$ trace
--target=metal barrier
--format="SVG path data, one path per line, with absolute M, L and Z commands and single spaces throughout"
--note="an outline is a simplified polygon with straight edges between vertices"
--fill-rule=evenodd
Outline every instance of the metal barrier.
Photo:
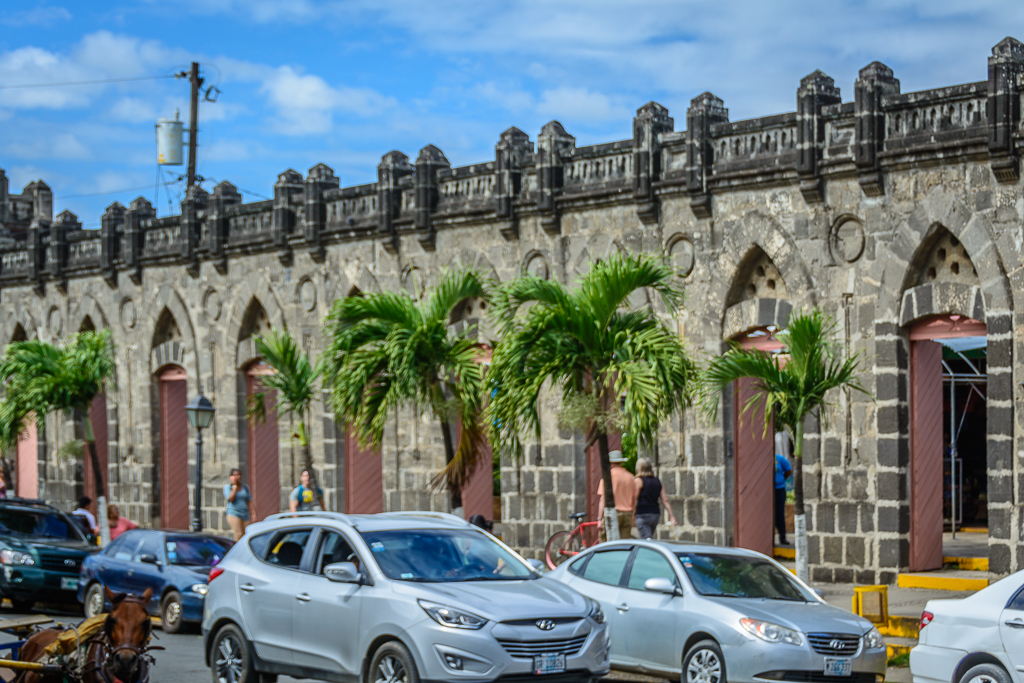
M 887 585 L 872 585 L 870 586 L 858 586 L 854 588 L 854 594 L 852 598 L 852 611 L 856 614 L 879 626 L 887 626 L 889 621 Z

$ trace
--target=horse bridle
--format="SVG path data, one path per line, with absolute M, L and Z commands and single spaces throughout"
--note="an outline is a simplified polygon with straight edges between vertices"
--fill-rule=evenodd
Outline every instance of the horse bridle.
M 140 647 L 128 644 L 115 645 L 111 642 L 110 637 L 105 631 L 93 638 L 93 642 L 97 647 L 96 655 L 87 670 L 92 671 L 97 671 L 105 683 L 149 683 L 149 665 L 155 661 L 150 652 L 156 650 L 164 650 L 159 646 L 151 646 L 149 643 L 153 636 L 151 631 L 144 644 Z M 130 680 L 124 681 L 110 673 L 109 669 L 116 654 L 125 651 L 130 652 L 136 655 L 136 663 L 132 669 Z M 146 609 L 147 602 L 130 595 L 119 601 L 118 605 L 128 602 L 135 603 Z

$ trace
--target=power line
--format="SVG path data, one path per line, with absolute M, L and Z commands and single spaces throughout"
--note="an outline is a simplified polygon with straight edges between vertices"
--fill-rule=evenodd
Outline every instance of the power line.
M 47 87 L 74 86 L 78 85 L 101 84 L 123 82 L 153 80 L 158 80 L 168 78 L 174 78 L 177 76 L 171 75 L 164 75 L 160 76 L 155 76 L 113 79 L 92 80 L 86 81 L 31 84 L 0 85 L 0 89 L 36 88 Z
M 104 192 L 82 194 L 70 195 L 62 195 L 56 194 L 53 196 L 60 197 L 61 199 L 82 198 L 111 195 L 115 194 L 150 189 L 150 186 L 145 186 L 129 188 Z

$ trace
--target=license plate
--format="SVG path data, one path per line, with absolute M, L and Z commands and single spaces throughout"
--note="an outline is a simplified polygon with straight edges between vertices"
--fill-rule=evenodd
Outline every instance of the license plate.
M 61 589 L 70 590 L 77 590 L 78 586 L 78 578 L 62 577 L 61 582 Z
M 539 675 L 565 672 L 566 667 L 564 654 L 542 654 L 534 657 L 534 673 Z
M 852 673 L 852 660 L 848 658 L 834 658 L 826 657 L 824 661 L 824 674 L 828 676 L 850 676 Z

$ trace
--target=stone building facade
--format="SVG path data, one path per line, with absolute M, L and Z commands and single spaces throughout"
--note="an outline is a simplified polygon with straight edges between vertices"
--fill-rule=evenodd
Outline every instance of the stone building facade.
M 269 201 L 244 203 L 230 182 L 189 194 L 177 216 L 157 218 L 145 198 L 108 207 L 99 230 L 85 230 L 67 210 L 53 217 L 52 193 L 40 180 L 15 196 L 0 171 L 0 221 L 7 230 L 0 250 L 0 340 L 58 339 L 81 329 L 110 327 L 117 349 L 117 385 L 93 410 L 102 434 L 111 499 L 139 522 L 176 526 L 186 524 L 194 454 L 180 408 L 201 386 L 218 410 L 205 439 L 204 519 L 211 528 L 223 528 L 221 490 L 230 467 L 240 466 L 259 488 L 262 514 L 278 509 L 297 480 L 300 456 L 284 423 L 256 430 L 244 421 L 244 402 L 261 372 L 251 339 L 271 326 L 286 327 L 314 354 L 323 347 L 322 320 L 335 297 L 381 290 L 424 291 L 446 264 L 469 264 L 502 281 L 524 272 L 568 282 L 614 251 L 664 251 L 686 276 L 687 309 L 674 321 L 697 356 L 718 354 L 727 339 L 750 341 L 784 325 L 792 310 L 818 305 L 838 320 L 838 342 L 864 357 L 860 379 L 876 397 L 841 394 L 827 427 L 809 424 L 805 471 L 813 579 L 889 583 L 899 571 L 934 567 L 936 528 L 942 553 L 942 442 L 935 443 L 935 371 L 927 368 L 930 339 L 956 335 L 961 322 L 987 338 L 986 465 L 990 567 L 999 574 L 1024 568 L 1024 415 L 1016 357 L 1024 351 L 1024 203 L 1019 158 L 1023 144 L 1024 45 L 1010 37 L 996 45 L 979 82 L 905 94 L 890 68 L 876 61 L 860 71 L 852 101 L 844 102 L 832 79 L 818 70 L 798 82 L 795 112 L 731 122 L 724 102 L 709 92 L 693 99 L 681 126 L 656 102 L 642 106 L 633 121 L 633 139 L 582 147 L 556 120 L 544 126 L 535 141 L 515 127 L 500 134 L 493 160 L 453 169 L 440 149 L 428 144 L 413 161 L 397 150 L 383 155 L 375 183 L 342 188 L 328 165 L 281 173 Z M 763 465 L 728 396 L 714 423 L 691 411 L 666 425 L 653 456 L 681 526 L 659 531 L 664 537 L 762 547 L 766 510 L 751 509 L 750 472 Z M 361 451 L 320 402 L 313 430 L 314 455 L 330 508 L 352 511 L 360 495 L 378 509 L 445 508 L 448 499 L 427 486 L 444 462 L 439 429 L 426 415 L 398 414 L 379 454 Z M 592 507 L 597 474 L 580 435 L 559 428 L 554 403 L 545 408 L 542 437 L 521 462 L 501 462 L 500 531 L 511 544 L 533 555 L 573 511 Z M 66 505 L 90 483 L 80 464 L 56 457 L 74 428 L 51 418 L 17 453 L 19 488 Z

